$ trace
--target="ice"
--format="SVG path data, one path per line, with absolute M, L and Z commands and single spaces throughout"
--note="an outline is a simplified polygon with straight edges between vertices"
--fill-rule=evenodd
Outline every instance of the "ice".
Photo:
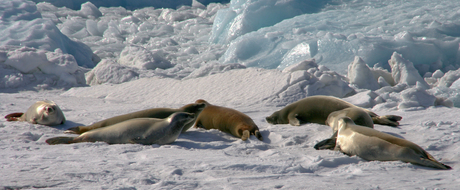
M 356 85 L 360 88 L 365 89 L 375 90 L 380 88 L 379 84 L 368 65 L 359 57 L 355 57 L 355 59 L 348 67 L 348 74 L 347 76 L 349 80 L 350 78 L 350 83 Z
M 0 121 L 0 189 L 242 189 L 410 189 L 456 189 L 458 185 L 460 115 L 459 33 L 460 6 L 457 1 L 423 0 L 389 1 L 372 0 L 364 1 L 233 0 L 230 4 L 212 3 L 208 0 L 167 1 L 161 0 L 114 1 L 92 0 L 49 0 L 36 5 L 30 1 L 14 0 L 0 0 L 0 115 L 25 111 L 34 101 L 48 99 L 59 104 L 67 118 L 66 124 L 53 128 L 29 123 Z M 403 117 L 398 128 L 376 125 L 375 129 L 416 143 L 442 162 L 455 168 L 446 172 L 397 161 L 368 161 L 330 150 L 317 151 L 312 146 L 331 136 L 330 126 L 309 123 L 298 127 L 268 124 L 264 118 L 283 107 L 304 97 L 321 94 L 336 96 L 381 115 L 399 115 Z M 192 128 L 171 144 L 146 146 L 133 144 L 111 145 L 102 142 L 51 146 L 44 143 L 47 138 L 62 136 L 63 131 L 71 127 L 90 124 L 111 117 L 145 109 L 161 107 L 177 108 L 202 98 L 213 104 L 233 108 L 250 116 L 259 127 L 264 140 L 260 141 L 252 136 L 246 142 L 218 130 L 207 130 Z M 214 28 L 223 23 L 232 24 L 218 28 L 218 32 L 231 34 L 230 25 L 236 30 L 233 36 L 220 36 L 218 40 L 233 39 L 225 43 L 209 43 Z M 393 70 L 388 63 L 390 59 L 398 67 Z M 233 13 L 227 11 L 236 7 L 241 8 Z M 295 9 L 305 11 L 296 14 Z
M 3 32 L 0 35 L 0 45 L 23 46 L 32 47 L 43 50 L 52 51 L 59 49 L 65 53 L 73 55 L 79 66 L 92 67 L 96 64 L 93 60 L 93 54 L 90 48 L 81 42 L 71 40 L 60 31 L 53 22 L 47 19 L 43 19 L 37 9 L 36 5 L 32 2 L 24 0 L 13 0 L 11 1 L 2 1 L 0 4 L 1 9 L 0 10 L 1 19 L 0 28 Z
M 442 63 L 441 69 L 450 65 L 455 68 L 459 67 L 457 58 L 459 41 L 453 28 L 460 24 L 451 21 L 456 19 L 455 13 L 449 14 L 435 14 L 438 10 L 432 7 L 458 7 L 450 3 L 439 5 L 430 1 L 419 2 L 413 1 L 395 4 L 373 1 L 374 11 L 366 11 L 364 2 L 347 3 L 343 6 L 331 4 L 324 7 L 324 11 L 316 13 L 303 14 L 257 30 L 243 35 L 228 42 L 229 47 L 220 60 L 226 63 L 240 62 L 247 66 L 255 66 L 267 68 L 283 68 L 309 58 L 316 58 L 317 62 L 342 73 L 346 72 L 346 65 L 353 61 L 354 57 L 358 56 L 371 66 L 378 63 L 386 64 L 387 61 L 395 51 L 416 65 L 420 65 L 418 69 L 423 74 L 428 71 L 433 72 L 439 68 L 432 63 Z M 217 16 L 213 29 L 228 27 L 212 34 L 230 32 L 230 26 L 222 25 L 230 20 L 236 15 L 222 14 Z M 429 25 L 434 22 L 439 22 L 447 32 L 442 32 Z M 408 7 L 412 7 L 411 11 L 406 11 Z M 224 37 L 216 41 L 225 41 Z
M 117 84 L 133 80 L 138 78 L 138 73 L 134 70 L 138 70 L 130 67 L 123 66 L 113 61 L 107 60 L 102 60 L 96 67 L 86 74 L 86 83 L 90 85 L 94 85 L 106 83 L 110 83 Z
M 119 63 L 123 65 L 132 66 L 141 69 L 157 69 L 155 68 L 166 69 L 172 67 L 173 65 L 167 60 L 162 56 L 161 52 L 151 52 L 143 47 L 132 45 L 129 46 L 126 46 L 120 54 Z
M 85 84 L 84 73 L 84 69 L 80 68 L 72 55 L 63 53 L 60 49 L 56 49 L 54 52 L 38 49 L 26 47 L 8 46 L 2 46 L 0 49 L 0 54 L 5 55 L 4 61 L 0 61 L 0 68 L 5 69 L 2 73 L 5 77 L 0 85 L 0 89 L 12 89 L 32 85 L 41 88 L 54 87 L 52 86 L 61 87 L 79 86 Z M 46 87 L 43 84 L 48 86 Z
M 292 0 L 288 1 L 268 0 L 264 1 L 250 0 L 242 0 L 240 1 L 231 1 L 229 8 L 220 10 L 218 12 L 213 27 L 212 34 L 209 41 L 216 43 L 229 43 L 238 37 L 250 32 L 255 31 L 261 28 L 273 25 L 283 20 L 312 11 L 318 11 L 310 9 L 317 9 L 325 2 L 319 1 Z
M 436 98 L 436 97 L 428 93 L 425 89 L 417 87 L 413 88 L 410 88 L 405 90 L 401 92 L 401 96 L 403 100 L 399 105 L 399 109 L 407 109 L 411 108 L 424 107 L 424 108 L 429 107 L 434 105 Z
M 405 59 L 399 54 L 396 52 L 394 52 L 391 58 L 388 62 L 391 67 L 391 72 L 394 79 L 396 83 L 405 83 L 409 85 L 416 85 L 416 83 L 418 83 L 424 88 L 428 90 L 429 86 L 420 75 L 413 65 L 413 63 Z

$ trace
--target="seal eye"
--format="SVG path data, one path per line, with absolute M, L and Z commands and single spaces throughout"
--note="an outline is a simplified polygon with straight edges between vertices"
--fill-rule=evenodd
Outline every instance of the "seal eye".
M 46 107 L 46 111 L 49 113 L 51 113 L 55 110 L 54 109 L 49 107 L 47 109 Z

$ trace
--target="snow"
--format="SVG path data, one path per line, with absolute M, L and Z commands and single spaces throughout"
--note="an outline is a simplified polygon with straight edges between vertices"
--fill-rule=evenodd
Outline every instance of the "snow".
M 460 100 L 459 5 L 456 1 L 363 1 L 233 0 L 228 4 L 205 1 L 48 1 L 64 7 L 43 2 L 37 3 L 25 0 L 0 0 L 0 115 L 24 111 L 36 101 L 47 99 L 56 102 L 65 114 L 66 123 L 56 127 L 0 120 L 0 187 L 5 189 L 34 188 L 57 189 L 318 189 L 455 189 L 459 183 Z M 265 117 L 293 102 L 312 95 L 329 95 L 338 97 L 382 115 L 399 115 L 403 117 L 399 128 L 376 125 L 375 129 L 412 141 L 426 150 L 441 162 L 451 166 L 453 170 L 443 171 L 401 162 L 366 161 L 358 157 L 349 157 L 337 151 L 315 150 L 313 145 L 331 136 L 330 126 L 307 124 L 299 127 L 267 124 Z M 158 107 L 179 107 L 202 98 L 212 104 L 236 109 L 250 116 L 258 126 L 264 139 L 260 141 L 254 137 L 244 141 L 217 130 L 191 129 L 169 145 L 106 144 L 102 142 L 47 146 L 45 139 L 58 136 L 71 136 L 62 132 L 71 127 L 86 125 L 111 117 L 139 110 Z

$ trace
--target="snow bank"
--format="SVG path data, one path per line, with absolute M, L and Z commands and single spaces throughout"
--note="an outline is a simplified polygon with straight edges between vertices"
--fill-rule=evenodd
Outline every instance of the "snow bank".
M 90 48 L 81 42 L 74 41 L 63 35 L 53 22 L 47 19 L 43 19 L 35 4 L 33 2 L 24 0 L 13 0 L 9 1 L 0 1 L 0 13 L 1 17 L 0 30 L 2 31 L 0 34 L 0 46 L 10 45 L 17 46 L 25 46 L 50 51 L 52 52 L 59 48 L 63 53 L 72 55 L 80 66 L 92 67 L 96 64 L 93 60 L 93 54 Z
M 60 49 L 57 49 L 53 52 L 34 48 L 11 46 L 0 46 L 0 53 L 0 76 L 3 76 L 0 82 L 0 89 L 17 89 L 21 87 L 29 88 L 33 87 L 37 89 L 46 89 L 56 87 L 65 87 L 85 85 L 84 71 L 77 63 L 73 56 L 68 54 L 64 54 Z
M 354 90 L 341 80 L 339 76 L 329 71 L 321 71 L 315 68 L 308 71 L 282 72 L 275 70 L 269 70 L 252 68 L 232 70 L 204 77 L 179 80 L 168 78 L 144 78 L 120 84 L 115 88 L 110 85 L 101 85 L 89 87 L 73 88 L 63 94 L 67 96 L 103 98 L 110 100 L 115 99 L 132 102 L 138 102 L 144 104 L 163 102 L 165 104 L 179 105 L 189 103 L 201 98 L 218 105 L 251 105 L 255 104 L 280 105 L 285 105 L 307 96 L 316 95 L 333 95 L 337 97 L 341 97 L 348 96 L 354 93 Z M 117 72 L 121 74 L 117 76 L 108 76 L 109 79 L 97 79 L 97 81 L 104 80 L 125 80 L 121 77 L 122 72 Z M 135 75 L 127 73 L 122 76 L 130 76 L 136 77 Z M 99 70 L 101 73 L 110 69 L 106 68 Z M 106 65 L 110 63 L 104 63 L 100 65 Z M 132 80 L 129 77 L 126 81 Z M 164 97 L 168 97 L 165 101 Z

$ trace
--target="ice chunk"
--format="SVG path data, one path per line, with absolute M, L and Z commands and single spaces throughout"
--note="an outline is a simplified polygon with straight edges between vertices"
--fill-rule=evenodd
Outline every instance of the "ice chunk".
M 356 56 L 354 61 L 348 66 L 348 74 L 347 76 L 350 81 L 351 84 L 355 84 L 356 85 L 360 88 L 374 90 L 381 88 L 373 73 L 369 67 L 367 65 L 360 57 Z
M 401 92 L 401 96 L 403 101 L 399 104 L 398 108 L 401 109 L 405 109 L 417 107 L 422 107 L 426 108 L 427 107 L 434 106 L 435 104 L 436 98 L 435 96 L 428 93 L 425 89 L 418 87 L 414 87 L 405 90 Z
M 283 69 L 283 72 L 292 72 L 301 70 L 305 70 L 306 71 L 310 69 L 311 68 L 317 68 L 318 66 L 315 61 L 315 59 L 308 59 L 292 65 Z
M 126 46 L 120 54 L 120 58 L 119 58 L 118 62 L 123 65 L 132 66 L 141 69 L 154 69 L 159 68 L 164 69 L 169 68 L 173 66 L 169 61 L 162 57 L 160 53 L 158 53 L 152 52 L 140 46 L 130 45 Z
M 439 69 L 435 71 L 432 75 L 432 77 L 438 79 L 444 76 L 444 73 L 440 70 Z
M 4 68 L 0 74 L 5 77 L 0 82 L 0 88 L 4 87 L 8 88 L 9 87 L 15 88 L 28 85 L 46 85 L 49 87 L 63 87 L 76 86 L 85 84 L 84 74 L 82 70 L 78 65 L 75 59 L 72 55 L 63 53 L 60 49 L 57 49 L 53 52 L 27 47 L 5 46 L 0 48 L 0 55 L 5 55 L 6 57 L 5 61 L 0 63 L 0 68 Z
M 263 1 L 255 0 L 240 0 L 238 1 L 234 0 L 230 2 L 230 8 L 219 10 L 215 19 L 211 36 L 209 41 L 216 43 L 222 43 L 226 44 L 240 36 L 267 26 L 271 26 L 285 19 L 292 18 L 292 17 L 306 13 L 312 13 L 318 11 L 328 2 L 312 0 L 292 0 L 288 1 L 282 0 L 267 0 Z
M 50 51 L 52 52 L 57 49 L 61 49 L 64 53 L 73 55 L 77 62 L 81 66 L 92 67 L 96 64 L 92 60 L 93 54 L 90 48 L 86 45 L 80 42 L 73 41 L 63 34 L 61 32 L 51 20 L 43 19 L 37 9 L 35 3 L 23 0 L 13 0 L 9 1 L 0 1 L 0 21 L 0 45 L 3 46 L 7 45 L 20 46 L 25 46 Z
M 104 59 L 94 68 L 86 74 L 86 83 L 90 85 L 95 85 L 104 83 L 108 83 L 117 84 L 133 80 L 138 79 L 139 74 L 136 72 L 136 68 L 129 67 L 121 65 L 111 60 Z
M 81 14 L 83 17 L 94 18 L 98 18 L 103 15 L 102 14 L 95 5 L 90 2 L 86 2 L 81 5 L 81 11 L 80 9 Z
M 37 67 L 48 63 L 48 61 L 44 50 L 39 50 L 32 48 L 23 47 L 10 52 L 8 52 L 8 57 L 6 61 L 2 64 L 8 65 L 22 72 L 23 73 L 30 73 L 37 70 Z
M 456 69 L 458 70 L 453 70 L 449 71 L 441 78 L 439 80 L 438 86 L 442 86 L 456 88 L 460 88 L 460 85 L 458 85 L 460 82 L 458 82 L 460 78 L 460 69 Z M 453 84 L 456 83 L 456 85 Z
M 423 79 L 413 65 L 413 63 L 403 58 L 401 54 L 394 52 L 391 58 L 388 62 L 390 64 L 392 71 L 392 75 L 396 83 L 406 83 L 409 85 L 415 85 L 418 81 L 422 87 L 428 90 L 429 86 Z

